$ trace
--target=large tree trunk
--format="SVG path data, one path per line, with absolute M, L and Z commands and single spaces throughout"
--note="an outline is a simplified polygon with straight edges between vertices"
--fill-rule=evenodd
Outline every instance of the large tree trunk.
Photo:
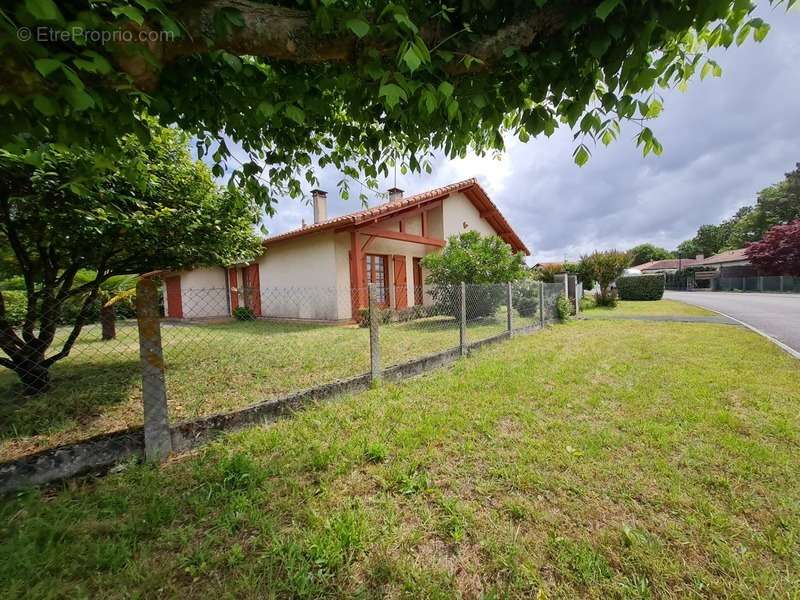
M 102 332 L 102 340 L 105 341 L 115 339 L 116 336 L 115 321 L 116 320 L 114 306 L 107 306 L 103 305 L 100 310 L 100 317 Z
M 31 351 L 15 357 L 14 364 L 14 369 L 23 385 L 23 394 L 26 396 L 33 396 L 44 392 L 48 390 L 50 386 L 50 377 L 49 368 L 45 363 L 45 359 L 44 354 Z

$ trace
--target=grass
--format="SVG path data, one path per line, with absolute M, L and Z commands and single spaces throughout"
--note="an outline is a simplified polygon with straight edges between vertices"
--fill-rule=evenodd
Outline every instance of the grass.
M 170 415 L 173 422 L 236 409 L 282 394 L 369 372 L 369 331 L 354 325 L 336 326 L 291 322 L 229 322 L 162 325 Z M 42 449 L 141 424 L 142 418 L 138 338 L 135 322 L 118 323 L 116 340 L 102 342 L 98 325 L 86 327 L 70 357 L 54 366 L 52 391 L 27 401 L 19 395 L 19 386 L 15 374 L 0 368 L 0 460 L 10 459 Z M 381 327 L 382 364 L 388 366 L 459 345 L 458 325 L 452 318 L 434 317 Z M 474 341 L 502 332 L 506 325 L 504 307 L 493 317 L 468 323 L 468 339 Z M 515 314 L 515 327 L 526 321 Z
M 616 321 L 576 321 L 488 348 L 452 367 L 400 385 L 388 385 L 321 405 L 274 425 L 242 431 L 159 469 L 136 465 L 103 479 L 72 483 L 58 490 L 29 492 L 0 504 L 0 596 L 6 597 L 349 597 L 353 596 L 602 598 L 697 597 L 794 597 L 800 585 L 800 474 L 797 465 L 800 431 L 798 363 L 760 337 L 743 329 L 718 325 Z
M 664 299 L 653 301 L 619 301 L 616 308 L 602 307 L 593 307 L 583 311 L 582 316 L 589 318 L 604 318 L 610 316 L 626 316 L 630 317 L 643 316 L 717 316 L 714 312 L 678 301 Z

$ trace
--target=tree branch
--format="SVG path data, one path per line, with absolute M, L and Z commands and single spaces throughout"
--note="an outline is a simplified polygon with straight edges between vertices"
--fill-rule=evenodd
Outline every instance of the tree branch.
M 359 53 L 368 48 L 377 50 L 383 55 L 394 55 L 402 40 L 385 43 L 367 38 L 362 42 L 352 35 L 323 36 L 312 30 L 313 12 L 259 3 L 248 0 L 210 0 L 204 3 L 185 1 L 175 8 L 175 14 L 187 32 L 177 40 L 147 42 L 146 47 L 162 65 L 167 65 L 182 57 L 223 49 L 233 54 L 257 56 L 262 58 L 300 63 L 353 63 L 358 59 Z M 469 46 L 458 50 L 482 60 L 468 69 L 462 62 L 454 63 L 446 69 L 455 75 L 488 68 L 503 57 L 504 50 L 509 47 L 526 48 L 544 34 L 561 30 L 574 6 L 574 2 L 558 3 L 535 9 L 495 32 L 479 38 Z M 160 73 L 139 53 L 125 51 L 124 45 L 117 61 L 122 69 L 132 77 L 139 88 L 152 91 L 158 87 Z M 444 28 L 438 23 L 422 25 L 420 35 L 429 47 L 445 42 L 457 31 L 452 27 Z M 227 32 L 218 32 L 215 26 L 215 15 L 225 9 L 238 11 L 244 23 L 244 27 L 230 27 Z

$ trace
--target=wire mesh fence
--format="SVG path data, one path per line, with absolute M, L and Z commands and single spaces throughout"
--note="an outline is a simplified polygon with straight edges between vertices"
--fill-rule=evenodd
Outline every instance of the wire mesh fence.
M 277 396 L 371 372 L 369 288 L 230 288 L 182 289 L 177 297 L 160 289 L 153 316 L 164 371 L 152 370 L 155 384 L 166 388 L 165 417 L 174 422 L 237 409 Z M 150 327 L 137 312 L 133 296 L 110 306 L 106 297 L 53 304 L 26 321 L 24 314 L 4 324 L 4 369 L 0 370 L 0 460 L 12 458 L 40 449 L 142 424 L 143 373 L 147 373 L 140 327 Z M 381 288 L 373 303 L 379 334 L 379 369 L 457 348 L 504 334 L 537 327 L 556 318 L 555 302 L 564 285 L 525 281 L 508 284 L 422 286 L 414 289 Z

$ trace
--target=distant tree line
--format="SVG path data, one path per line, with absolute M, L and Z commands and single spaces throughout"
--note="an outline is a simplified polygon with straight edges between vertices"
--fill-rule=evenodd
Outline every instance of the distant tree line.
M 676 250 L 684 257 L 692 257 L 698 254 L 709 256 L 725 251 L 745 247 L 750 243 L 760 241 L 773 226 L 787 224 L 800 218 L 800 162 L 794 170 L 786 174 L 783 180 L 760 191 L 755 205 L 742 207 L 734 216 L 717 225 L 707 224 L 700 227 L 694 237 L 681 243 Z

